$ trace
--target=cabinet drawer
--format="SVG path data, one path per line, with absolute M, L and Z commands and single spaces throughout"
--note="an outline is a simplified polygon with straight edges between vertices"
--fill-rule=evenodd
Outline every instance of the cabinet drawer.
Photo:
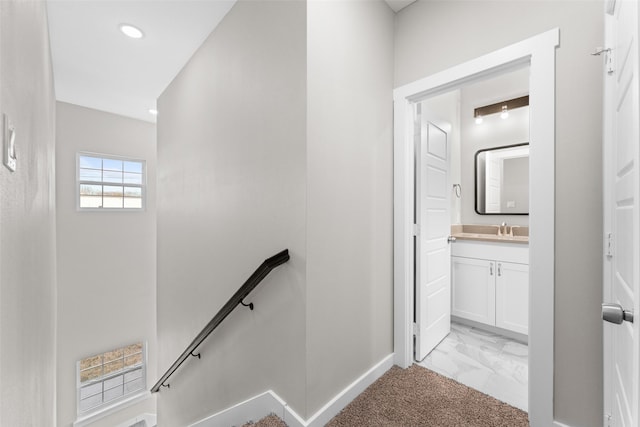
M 523 264 L 529 264 L 529 251 L 528 244 L 514 243 L 485 242 L 464 240 L 466 241 L 459 240 L 452 243 L 451 248 L 451 255 L 460 257 L 499 260 L 507 262 Z

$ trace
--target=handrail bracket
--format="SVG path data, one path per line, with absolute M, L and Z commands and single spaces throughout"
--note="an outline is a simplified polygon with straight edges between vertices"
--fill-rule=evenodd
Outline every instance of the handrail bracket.
M 241 299 L 240 303 L 242 306 L 249 307 L 250 310 L 254 310 L 254 304 L 252 302 L 248 304 L 244 303 L 243 299 L 242 301 Z

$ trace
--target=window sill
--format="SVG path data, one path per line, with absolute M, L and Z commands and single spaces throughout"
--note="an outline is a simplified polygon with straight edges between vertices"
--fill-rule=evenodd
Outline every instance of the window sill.
M 149 391 L 143 391 L 141 392 L 109 405 L 100 408 L 92 412 L 79 416 L 77 420 L 73 423 L 73 427 L 84 427 L 100 419 L 116 413 L 125 408 L 141 402 L 145 400 L 150 399 L 152 395 Z

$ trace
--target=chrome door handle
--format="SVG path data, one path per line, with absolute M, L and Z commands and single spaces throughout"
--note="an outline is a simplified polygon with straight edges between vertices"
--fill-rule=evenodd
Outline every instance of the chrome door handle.
M 621 324 L 626 321 L 633 323 L 634 318 L 633 311 L 624 310 L 622 306 L 618 304 L 606 303 L 602 303 L 602 316 L 603 320 L 616 324 Z
M 451 243 L 456 241 L 457 240 L 456 237 L 452 236 L 448 236 L 448 240 L 447 238 L 448 243 Z

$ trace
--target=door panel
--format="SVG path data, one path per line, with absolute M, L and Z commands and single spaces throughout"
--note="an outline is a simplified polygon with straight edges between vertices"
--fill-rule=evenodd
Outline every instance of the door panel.
M 429 219 L 425 219 L 420 228 L 424 230 L 424 237 L 427 242 L 436 240 L 443 237 L 443 230 L 447 228 L 446 237 L 448 238 L 450 231 L 450 216 L 448 210 L 444 209 L 426 209 L 424 217 Z M 441 249 L 448 247 L 446 246 L 438 245 Z
M 426 179 L 431 184 L 427 187 L 428 192 L 427 196 L 442 199 L 446 198 L 446 194 L 448 189 L 446 188 L 447 176 L 446 177 L 447 171 L 439 168 L 428 166 L 427 169 L 427 175 Z
M 447 269 L 449 253 L 445 248 L 440 250 L 436 250 L 428 254 L 427 255 L 427 264 L 434 267 L 426 271 L 427 277 L 427 282 L 431 283 L 439 278 L 447 276 Z
M 604 287 L 603 294 L 605 302 L 620 304 L 624 309 L 639 312 L 640 250 L 640 222 L 639 201 L 640 187 L 638 172 L 638 163 L 640 151 L 640 136 L 638 128 L 639 111 L 638 60 L 638 1 L 617 0 L 614 5 L 612 16 L 605 15 L 606 29 L 606 42 L 611 51 L 606 53 L 608 62 L 611 58 L 612 73 L 605 72 L 604 144 L 605 152 L 605 231 L 612 236 L 612 251 L 608 252 L 604 262 Z M 638 426 L 639 372 L 640 357 L 638 320 L 620 324 L 604 323 L 604 340 L 605 418 L 611 426 Z
M 415 359 L 422 360 L 450 331 L 450 250 L 448 239 L 450 232 L 449 169 L 447 134 L 420 114 L 420 105 L 417 105 L 417 120 L 420 125 L 415 127 L 421 129 L 416 135 L 416 218 L 420 232 L 416 238 L 415 319 L 417 327 L 416 336 Z

